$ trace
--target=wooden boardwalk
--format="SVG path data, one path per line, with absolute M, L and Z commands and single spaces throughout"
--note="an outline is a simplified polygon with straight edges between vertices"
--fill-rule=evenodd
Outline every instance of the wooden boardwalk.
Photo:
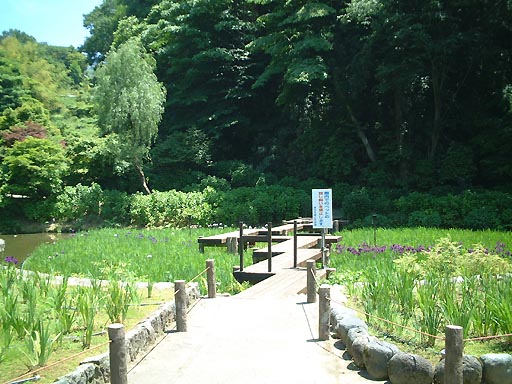
M 236 295 L 239 298 L 262 298 L 279 299 L 306 293 L 307 277 L 307 272 L 305 268 L 289 268 L 281 270 L 277 273 L 256 284 Z M 326 273 L 325 269 L 316 270 L 316 278 L 320 279 L 324 278 Z
M 272 242 L 270 251 L 272 255 L 270 261 L 268 244 L 263 247 L 252 249 L 253 264 L 233 271 L 235 278 L 240 282 L 248 281 L 254 285 L 240 294 L 243 297 L 254 297 L 258 296 L 281 297 L 301 293 L 307 285 L 305 268 L 307 260 L 322 261 L 321 235 L 310 233 L 293 237 L 294 224 L 286 223 L 286 224 L 272 228 Z M 233 241 L 236 245 L 240 244 L 240 231 L 197 239 L 201 250 L 206 246 L 228 245 Z M 268 242 L 269 235 L 267 229 L 255 229 L 243 230 L 242 244 Z M 307 220 L 301 220 L 297 225 L 297 231 L 312 229 L 312 223 Z M 331 244 L 340 241 L 340 236 L 325 235 L 325 241 L 326 249 Z M 318 278 L 322 277 L 325 271 L 321 269 L 317 273 Z M 297 249 L 294 253 L 295 241 Z
M 228 252 L 233 240 L 236 244 L 240 237 L 240 231 L 233 231 L 226 233 L 198 238 L 199 250 L 204 253 L 204 247 L 209 247 L 224 246 L 228 248 Z M 266 228 L 244 228 L 242 235 L 245 242 L 252 242 L 265 241 L 268 231 Z M 272 236 L 287 236 L 294 231 L 294 224 L 287 223 L 277 227 L 272 227 Z M 297 230 L 299 231 L 312 228 L 312 224 L 306 220 L 302 220 L 297 223 Z

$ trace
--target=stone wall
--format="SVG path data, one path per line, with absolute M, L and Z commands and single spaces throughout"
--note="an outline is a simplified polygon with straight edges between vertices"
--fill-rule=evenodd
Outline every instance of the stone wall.
M 434 366 L 429 360 L 417 355 L 402 352 L 396 345 L 381 340 L 369 334 L 367 325 L 364 321 L 357 317 L 355 311 L 331 302 L 331 322 L 332 331 L 341 339 L 352 359 L 354 365 L 361 369 L 365 369 L 371 378 L 377 380 L 388 380 L 392 384 L 444 384 L 444 356 L 440 355 L 440 362 Z M 463 359 L 463 368 L 464 384 L 512 384 L 512 355 L 506 354 L 489 354 L 478 357 L 465 355 Z
M 127 332 L 125 336 L 127 352 L 130 362 L 134 361 L 138 358 L 154 344 L 159 336 L 163 335 L 167 325 L 175 320 L 175 303 L 173 301 L 162 305 L 146 319 L 140 323 L 133 329 Z M 110 382 L 110 373 L 109 352 L 86 359 L 80 363 L 76 370 L 58 379 L 55 383 L 60 384 L 104 384 Z M 197 283 L 189 283 L 187 289 L 188 305 L 199 299 L 199 288 Z

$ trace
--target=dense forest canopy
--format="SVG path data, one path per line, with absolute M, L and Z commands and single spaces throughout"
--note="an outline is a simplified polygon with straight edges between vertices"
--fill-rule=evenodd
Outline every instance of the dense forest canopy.
M 295 0 L 173 0 L 106 0 L 84 17 L 84 25 L 91 33 L 79 50 L 44 45 L 20 31 L 4 31 L 0 38 L 0 204 L 9 205 L 11 195 L 50 198 L 67 186 L 99 184 L 102 188 L 131 193 L 146 190 L 199 190 L 209 184 L 231 188 L 270 184 L 329 186 L 340 184 L 350 188 L 383 188 L 402 194 L 413 192 L 452 193 L 480 189 L 509 191 L 512 186 L 512 1 L 467 0 L 445 1 L 387 0 L 317 1 Z M 138 163 L 122 155 L 127 143 L 115 130 L 104 129 L 105 105 L 117 106 L 98 96 L 105 72 L 115 65 L 112 54 L 139 43 L 148 78 L 155 78 L 166 98 L 162 110 L 150 118 L 159 126 L 144 123 L 140 128 L 152 137 Z M 130 115 L 126 121 L 134 122 L 137 118 Z

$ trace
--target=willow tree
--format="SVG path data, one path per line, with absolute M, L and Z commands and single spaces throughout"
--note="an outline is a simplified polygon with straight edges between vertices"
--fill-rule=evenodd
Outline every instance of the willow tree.
M 143 170 L 143 162 L 149 158 L 149 151 L 158 133 L 158 128 L 164 108 L 166 90 L 154 74 L 155 62 L 151 55 L 146 52 L 139 39 L 133 38 L 109 52 L 104 63 L 97 70 L 97 85 L 95 95 L 95 102 L 97 109 L 99 125 L 104 134 L 117 134 L 120 138 L 119 142 L 121 147 L 119 152 L 123 159 L 131 163 L 138 174 L 143 188 L 146 193 L 150 193 Z

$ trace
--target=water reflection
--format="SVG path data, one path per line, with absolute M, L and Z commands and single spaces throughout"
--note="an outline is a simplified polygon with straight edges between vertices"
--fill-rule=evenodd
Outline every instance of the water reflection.
M 68 234 L 39 233 L 37 233 L 39 234 L 2 235 L 0 235 L 0 239 L 5 240 L 5 249 L 1 256 L 2 260 L 10 256 L 16 258 L 21 263 L 40 245 L 44 243 L 52 243 L 70 235 Z

